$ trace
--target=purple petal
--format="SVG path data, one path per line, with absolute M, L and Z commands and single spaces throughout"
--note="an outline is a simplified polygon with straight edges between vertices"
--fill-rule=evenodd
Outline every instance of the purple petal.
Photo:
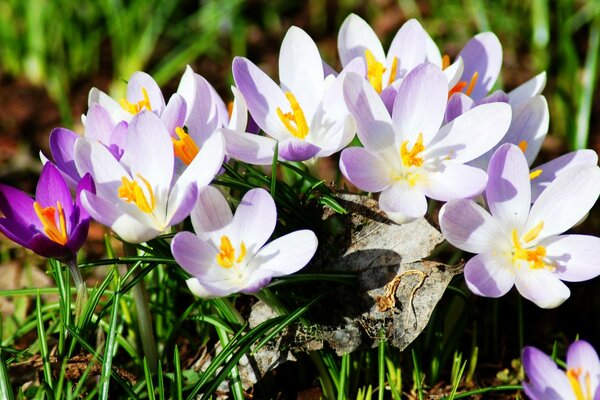
M 415 187 L 411 187 L 408 183 L 401 182 L 397 182 L 388 187 L 380 193 L 379 204 L 380 208 L 387 214 L 390 219 L 397 223 L 401 224 L 411 222 L 425 215 L 427 208 L 427 202 L 425 196 L 421 190 Z
M 569 346 L 567 354 L 567 365 L 569 369 L 578 370 L 582 371 L 581 380 L 585 388 L 585 382 L 586 376 L 589 372 L 589 383 L 590 391 L 598 387 L 600 375 L 600 360 L 596 351 L 587 341 L 581 340 L 577 340 Z
M 353 184 L 362 190 L 373 193 L 382 191 L 392 183 L 391 178 L 392 170 L 386 162 L 366 149 L 358 147 L 351 147 L 342 151 L 340 158 L 340 169 L 343 175 Z
M 588 280 L 600 275 L 600 238 L 594 236 L 582 235 L 563 235 L 554 237 L 542 242 L 547 252 L 546 259 L 551 261 L 551 267 L 555 267 L 555 273 L 561 280 L 571 282 L 578 282 Z
M 480 253 L 492 251 L 500 245 L 502 245 L 500 241 L 504 235 L 490 214 L 479 205 L 471 200 L 455 200 L 449 202 L 442 207 L 439 214 L 440 227 L 445 237 L 453 246 L 472 253 Z M 510 245 L 508 242 L 504 244 L 508 249 Z
M 115 125 L 107 111 L 99 104 L 95 104 L 90 107 L 86 116 L 85 129 L 85 137 L 89 140 L 94 141 L 98 141 L 106 145 L 110 145 L 110 135 Z
M 49 140 L 52 157 L 57 167 L 69 177 L 73 181 L 79 180 L 80 176 L 76 168 L 74 160 L 74 155 L 75 143 L 79 135 L 72 131 L 64 128 L 55 128 L 50 134 Z
M 304 161 L 309 159 L 315 156 L 322 149 L 306 141 L 300 140 L 294 138 L 290 138 L 290 139 L 279 142 L 278 152 L 280 157 L 288 161 Z
M 554 361 L 548 356 L 539 350 L 533 347 L 528 346 L 524 348 L 522 359 L 525 372 L 531 383 L 529 384 L 524 383 L 524 389 L 528 396 L 534 400 L 561 400 L 571 397 L 573 393 L 565 373 L 557 367 Z
M 539 176 L 532 180 L 532 202 L 535 202 L 536 200 L 545 188 L 560 175 L 571 168 L 580 168 L 588 166 L 595 166 L 598 162 L 598 155 L 594 150 L 584 149 L 568 153 L 532 169 L 532 172 L 541 170 L 542 172 Z
M 171 243 L 171 249 L 174 257 L 178 264 L 195 278 L 205 278 L 212 268 L 219 268 L 216 262 L 216 256 L 218 252 L 215 248 L 195 235 L 189 232 L 181 232 L 176 234 Z
M 492 215 L 508 232 L 515 228 L 521 232 L 527 220 L 530 207 L 530 187 L 529 170 L 525 157 L 519 148 L 511 144 L 504 144 L 493 155 L 488 168 L 489 181 L 486 190 L 486 199 Z
M 171 136 L 176 138 L 175 133 L 175 129 L 178 127 L 183 127 L 185 123 L 185 119 L 187 107 L 184 99 L 180 94 L 174 93 L 171 97 L 164 110 L 160 117 L 160 118 L 168 132 L 172 135 Z
M 349 110 L 356 120 L 357 125 L 358 135 L 363 145 L 368 149 L 372 151 L 377 151 L 384 150 L 395 145 L 395 136 L 390 115 L 384 105 L 379 96 L 373 88 L 365 79 L 358 75 L 353 73 L 349 73 L 344 80 L 344 99 Z
M 167 213 L 166 222 L 169 226 L 178 224 L 188 216 L 189 216 L 196 202 L 198 195 L 198 188 L 196 184 L 191 184 L 182 189 L 178 186 L 175 186 L 170 194 L 169 203 L 167 207 Z M 176 190 L 183 190 L 182 194 L 177 193 Z M 177 199 L 172 201 L 171 199 Z
M 73 227 L 71 225 L 71 216 L 73 213 L 73 201 L 70 190 L 61 174 L 54 164 L 48 162 L 43 167 L 36 189 L 36 200 L 42 208 L 50 206 L 57 207 L 57 201 L 61 204 L 67 224 L 67 232 L 70 232 Z
M 449 201 L 455 199 L 470 198 L 478 195 L 484 190 L 488 179 L 487 174 L 483 171 L 477 168 L 461 164 L 457 164 L 445 163 L 442 171 L 428 174 L 429 184 L 422 189 L 426 196 L 433 199 L 443 201 Z
M 494 85 L 499 74 L 502 62 L 502 47 L 496 35 L 491 32 L 484 32 L 474 36 L 465 46 L 458 55 L 464 60 L 464 70 L 460 81 L 469 82 L 476 71 L 478 74 L 478 79 L 470 96 L 476 101 L 480 100 L 486 96 Z
M 419 134 L 423 133 L 423 142 L 426 146 L 437 133 L 442 123 L 447 102 L 448 86 L 447 79 L 439 67 L 429 63 L 424 63 L 411 71 L 402 82 L 395 100 L 392 116 L 394 126 L 401 136 L 402 140 L 415 141 Z
M 522 101 L 526 100 L 540 94 L 544 88 L 546 83 L 546 72 L 544 71 L 527 81 L 508 93 L 510 105 L 516 105 Z
M 454 119 L 468 111 L 474 107 L 474 101 L 470 97 L 463 93 L 459 92 L 452 95 L 449 100 L 447 106 L 444 119 L 444 123 L 448 123 L 454 120 Z
M 273 161 L 274 152 L 277 141 L 272 138 L 244 132 L 240 132 L 223 128 L 221 131 L 225 139 L 226 147 L 226 154 L 231 157 L 240 161 L 255 165 L 271 165 Z
M 496 298 L 505 295 L 513 286 L 515 282 L 515 278 L 514 267 L 504 257 L 496 255 L 492 253 L 481 253 L 470 259 L 465 266 L 464 274 L 467 285 L 472 292 L 481 296 Z
M 43 226 L 39 220 L 33 208 L 34 199 L 25 193 L 12 187 L 0 183 L 0 210 L 7 221 L 8 220 L 15 221 L 16 224 L 21 225 L 25 227 L 32 226 L 37 230 L 43 230 Z
M 497 102 L 509 103 L 508 102 L 508 95 L 504 92 L 500 90 L 496 90 L 491 94 L 485 97 L 478 102 L 477 101 L 477 105 L 486 104 Z
M 516 271 L 515 285 L 522 296 L 535 303 L 538 307 L 547 309 L 557 307 L 563 303 L 570 295 L 570 291 L 566 285 L 562 283 L 556 274 L 545 269 L 521 268 Z

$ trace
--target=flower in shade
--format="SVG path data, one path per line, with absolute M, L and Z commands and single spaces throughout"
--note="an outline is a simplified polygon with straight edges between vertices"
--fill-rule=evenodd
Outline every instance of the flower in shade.
M 92 217 L 98 221 L 110 227 L 126 242 L 139 243 L 153 238 L 187 217 L 195 202 L 199 188 L 208 185 L 220 168 L 224 155 L 224 144 L 222 135 L 216 134 L 206 141 L 193 160 L 181 175 L 176 175 L 174 170 L 175 156 L 171 137 L 159 118 L 153 112 L 143 111 L 130 120 L 126 138 L 126 150 L 120 163 L 103 144 L 82 139 L 77 141 L 75 152 L 75 162 L 78 170 L 81 174 L 88 172 L 95 178 L 97 194 L 85 190 L 81 195 L 81 202 Z
M 54 164 L 47 162 L 43 168 L 36 189 L 35 200 L 22 191 L 0 183 L 0 210 L 4 216 L 0 220 L 0 230 L 10 239 L 42 256 L 55 258 L 63 260 L 74 260 L 77 252 L 87 237 L 89 222 L 89 217 L 87 213 L 81 206 L 80 195 L 83 190 L 94 192 L 94 183 L 89 175 L 84 176 L 77 186 L 75 200 L 73 200 L 70 190 L 63 177 Z
M 594 165 L 564 170 L 541 194 L 531 206 L 530 172 L 522 150 L 510 143 L 500 147 L 492 157 L 488 170 L 489 179 L 485 192 L 490 213 L 473 201 L 465 199 L 448 202 L 440 211 L 440 226 L 445 237 L 454 246 L 477 255 L 470 259 L 465 266 L 465 279 L 470 290 L 476 294 L 489 297 L 501 297 L 515 285 L 520 294 L 542 308 L 554 308 L 569 298 L 570 291 L 562 281 L 575 282 L 589 280 L 600 274 L 600 238 L 586 235 L 561 235 L 581 220 L 595 203 L 600 193 L 600 168 Z
M 346 71 L 342 71 L 337 77 L 333 75 L 325 76 L 323 64 L 318 48 L 308 34 L 299 28 L 291 26 L 282 42 L 279 60 L 279 75 L 281 86 L 278 85 L 254 64 L 246 58 L 236 57 L 233 62 L 233 74 L 237 87 L 245 99 L 249 111 L 255 122 L 270 138 L 253 135 L 244 135 L 245 142 L 255 148 L 257 154 L 263 154 L 262 148 L 270 148 L 271 158 L 260 156 L 248 161 L 255 163 L 271 163 L 275 139 L 279 142 L 278 151 L 281 158 L 290 161 L 303 161 L 316 157 L 326 157 L 345 147 L 355 135 L 355 125 L 343 101 L 342 86 Z M 241 157 L 231 154 L 235 158 L 247 157 L 252 151 L 240 151 Z M 243 145 L 242 140 L 238 138 L 239 145 Z
M 186 282 L 193 293 L 201 297 L 212 297 L 225 296 L 235 292 L 254 293 L 270 282 L 273 277 L 291 274 L 303 268 L 310 260 L 316 251 L 318 243 L 315 234 L 309 230 L 302 230 L 293 232 L 267 243 L 274 230 L 277 218 L 275 204 L 269 193 L 262 189 L 252 189 L 245 194 L 233 216 L 225 197 L 214 187 L 206 187 L 201 190 L 197 203 L 191 214 L 191 218 L 195 233 L 187 232 L 178 233 L 173 239 L 171 247 L 175 259 L 192 277 Z
M 525 373 L 530 381 L 522 383 L 525 392 L 530 399 L 535 400 L 600 400 L 600 360 L 594 348 L 587 342 L 583 340 L 577 340 L 569 346 L 567 354 L 566 370 L 560 369 L 551 357 L 534 347 L 528 346 L 523 349 L 522 360 Z
M 485 104 L 475 108 L 455 119 L 452 123 L 441 126 L 447 99 L 447 79 L 440 69 L 431 63 L 425 63 L 412 70 L 401 84 L 390 116 L 382 101 L 373 88 L 362 77 L 350 73 L 345 80 L 344 89 L 345 100 L 357 123 L 359 137 L 364 147 L 351 147 L 343 150 L 340 160 L 341 171 L 348 180 L 362 190 L 370 192 L 381 192 L 378 205 L 392 219 L 400 223 L 411 221 L 424 215 L 427 209 L 426 196 L 440 201 L 477 196 L 485 187 L 488 178 L 483 170 L 463 164 L 486 152 L 500 140 L 508 128 L 511 117 L 510 106 L 504 103 Z

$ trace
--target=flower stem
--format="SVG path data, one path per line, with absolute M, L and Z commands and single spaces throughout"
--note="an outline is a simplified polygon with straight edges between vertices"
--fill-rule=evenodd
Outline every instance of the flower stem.
M 75 308 L 75 324 L 77 325 L 81 316 L 84 306 L 87 302 L 87 291 L 86 284 L 82 277 L 81 272 L 78 266 L 77 261 L 75 255 L 67 264 L 69 269 L 77 290 Z
M 132 296 L 135 303 L 139 334 L 142 345 L 143 353 L 146 359 L 151 372 L 153 373 L 157 372 L 157 364 L 158 360 L 157 351 L 149 305 L 144 281 L 142 278 L 132 289 Z M 127 243 L 123 243 L 123 247 L 125 256 L 137 256 L 137 251 L 134 245 Z

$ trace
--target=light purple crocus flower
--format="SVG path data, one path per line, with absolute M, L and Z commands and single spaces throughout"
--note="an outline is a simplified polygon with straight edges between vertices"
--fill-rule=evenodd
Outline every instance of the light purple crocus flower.
M 278 238 L 265 245 L 274 230 L 277 220 L 275 204 L 269 193 L 262 189 L 252 189 L 245 194 L 233 216 L 225 197 L 214 187 L 206 187 L 201 190 L 197 203 L 191 214 L 191 218 L 195 233 L 187 232 L 178 233 L 173 240 L 171 246 L 175 260 L 192 276 L 187 282 L 189 288 L 196 295 L 202 297 L 214 297 L 225 296 L 235 292 L 252 293 L 256 292 L 270 282 L 273 277 L 291 274 L 304 267 L 310 260 L 316 251 L 318 242 L 314 233 L 309 230 L 299 230 Z
M 75 162 L 79 173 L 89 172 L 95 179 L 97 190 L 96 194 L 86 191 L 81 194 L 81 202 L 93 218 L 110 227 L 124 240 L 131 243 L 140 243 L 153 238 L 184 219 L 195 204 L 198 188 L 208 185 L 219 170 L 224 157 L 224 142 L 221 134 L 217 133 L 207 140 L 193 160 L 179 177 L 174 171 L 175 158 L 172 139 L 158 116 L 148 111 L 139 112 L 130 122 L 126 138 L 126 150 L 121 161 L 117 160 L 103 144 L 82 139 L 77 141 L 75 152 Z
M 86 240 L 89 226 L 89 217 L 86 211 L 81 207 L 80 198 L 81 192 L 85 190 L 94 193 L 94 183 L 89 175 L 84 176 L 77 186 L 75 200 L 71 197 L 71 192 L 63 177 L 54 164 L 47 162 L 43 168 L 36 189 L 35 200 L 22 191 L 0 183 L 0 210 L 4 216 L 0 220 L 0 230 L 10 239 L 44 257 L 56 258 L 66 262 L 74 262 L 77 252 Z
M 233 74 L 237 87 L 245 99 L 249 112 L 259 127 L 269 136 L 279 142 L 278 149 L 280 158 L 290 161 L 303 161 L 316 157 L 326 157 L 345 147 L 352 139 L 355 133 L 355 125 L 343 101 L 342 85 L 346 72 L 342 71 L 337 77 L 333 75 L 324 76 L 323 65 L 317 46 L 307 33 L 297 27 L 290 27 L 282 42 L 279 60 L 279 75 L 281 87 L 249 60 L 242 57 L 236 57 L 233 62 Z M 244 139 L 254 142 L 254 148 L 267 147 L 274 148 L 274 143 L 272 139 L 247 134 Z M 257 164 L 272 163 L 264 157 L 256 157 L 255 161 L 247 160 Z
M 522 382 L 525 393 L 532 400 L 600 400 L 600 362 L 597 352 L 587 341 L 577 340 L 569 346 L 567 354 L 566 371 L 559 368 L 553 359 L 535 347 L 528 346 L 523 349 L 522 363 L 529 382 Z
M 443 234 L 450 243 L 463 250 L 477 254 L 466 263 L 464 272 L 467 285 L 474 294 L 489 297 L 499 297 L 505 294 L 515 285 L 520 294 L 542 308 L 553 308 L 563 303 L 570 295 L 569 288 L 561 281 L 576 282 L 592 279 L 600 274 L 600 238 L 584 235 L 560 235 L 581 220 L 592 207 L 600 194 L 600 168 L 594 165 L 566 170 L 545 189 L 531 207 L 530 173 L 525 157 L 519 148 L 509 143 L 500 147 L 492 157 L 488 171 L 489 179 L 485 194 L 490 213 L 470 199 L 449 201 L 440 211 L 440 224 Z
M 434 42 L 417 20 L 411 19 L 405 22 L 395 35 L 386 54 L 380 41 L 374 31 L 365 20 L 355 14 L 350 14 L 344 21 L 338 34 L 338 50 L 341 62 L 344 67 L 357 59 L 362 60 L 362 74 L 379 94 L 387 108 L 391 111 L 398 88 L 403 79 L 416 67 L 426 61 L 434 62 L 431 58 L 438 61 L 437 65 L 441 67 L 441 57 Z M 456 62 L 444 69 L 449 84 L 448 90 L 452 89 L 458 82 L 463 70 L 462 59 L 458 58 Z M 437 57 L 431 56 L 437 53 Z
M 494 103 L 481 105 L 455 119 L 452 123 L 441 126 L 447 99 L 447 80 L 441 69 L 430 63 L 424 63 L 409 73 L 398 90 L 391 117 L 377 93 L 363 78 L 355 74 L 349 74 L 344 85 L 345 102 L 357 121 L 359 138 L 364 146 L 347 148 L 341 153 L 340 168 L 345 177 L 360 189 L 369 192 L 380 192 L 379 204 L 389 217 L 399 223 L 412 221 L 424 215 L 427 209 L 426 196 L 440 201 L 477 196 L 485 187 L 488 178 L 483 170 L 463 164 L 484 153 L 498 142 L 506 132 L 511 118 L 510 106 L 504 103 Z

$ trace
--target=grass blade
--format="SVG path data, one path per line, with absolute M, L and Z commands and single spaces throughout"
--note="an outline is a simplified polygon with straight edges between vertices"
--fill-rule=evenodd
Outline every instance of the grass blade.
M 53 385 L 53 378 L 49 355 L 48 347 L 44 325 L 44 321 L 42 316 L 41 301 L 41 297 L 38 292 L 36 299 L 36 314 L 37 324 L 38 338 L 40 345 L 40 349 L 43 365 L 43 372 L 45 381 L 48 386 L 52 389 Z
M 110 320 L 109 329 L 107 335 L 103 361 L 100 379 L 100 398 L 104 400 L 108 399 L 109 391 L 110 378 L 112 371 L 112 362 L 115 346 L 117 345 L 116 336 L 118 321 L 118 316 L 120 292 L 120 280 L 117 276 L 117 289 L 114 295 L 114 298 Z

